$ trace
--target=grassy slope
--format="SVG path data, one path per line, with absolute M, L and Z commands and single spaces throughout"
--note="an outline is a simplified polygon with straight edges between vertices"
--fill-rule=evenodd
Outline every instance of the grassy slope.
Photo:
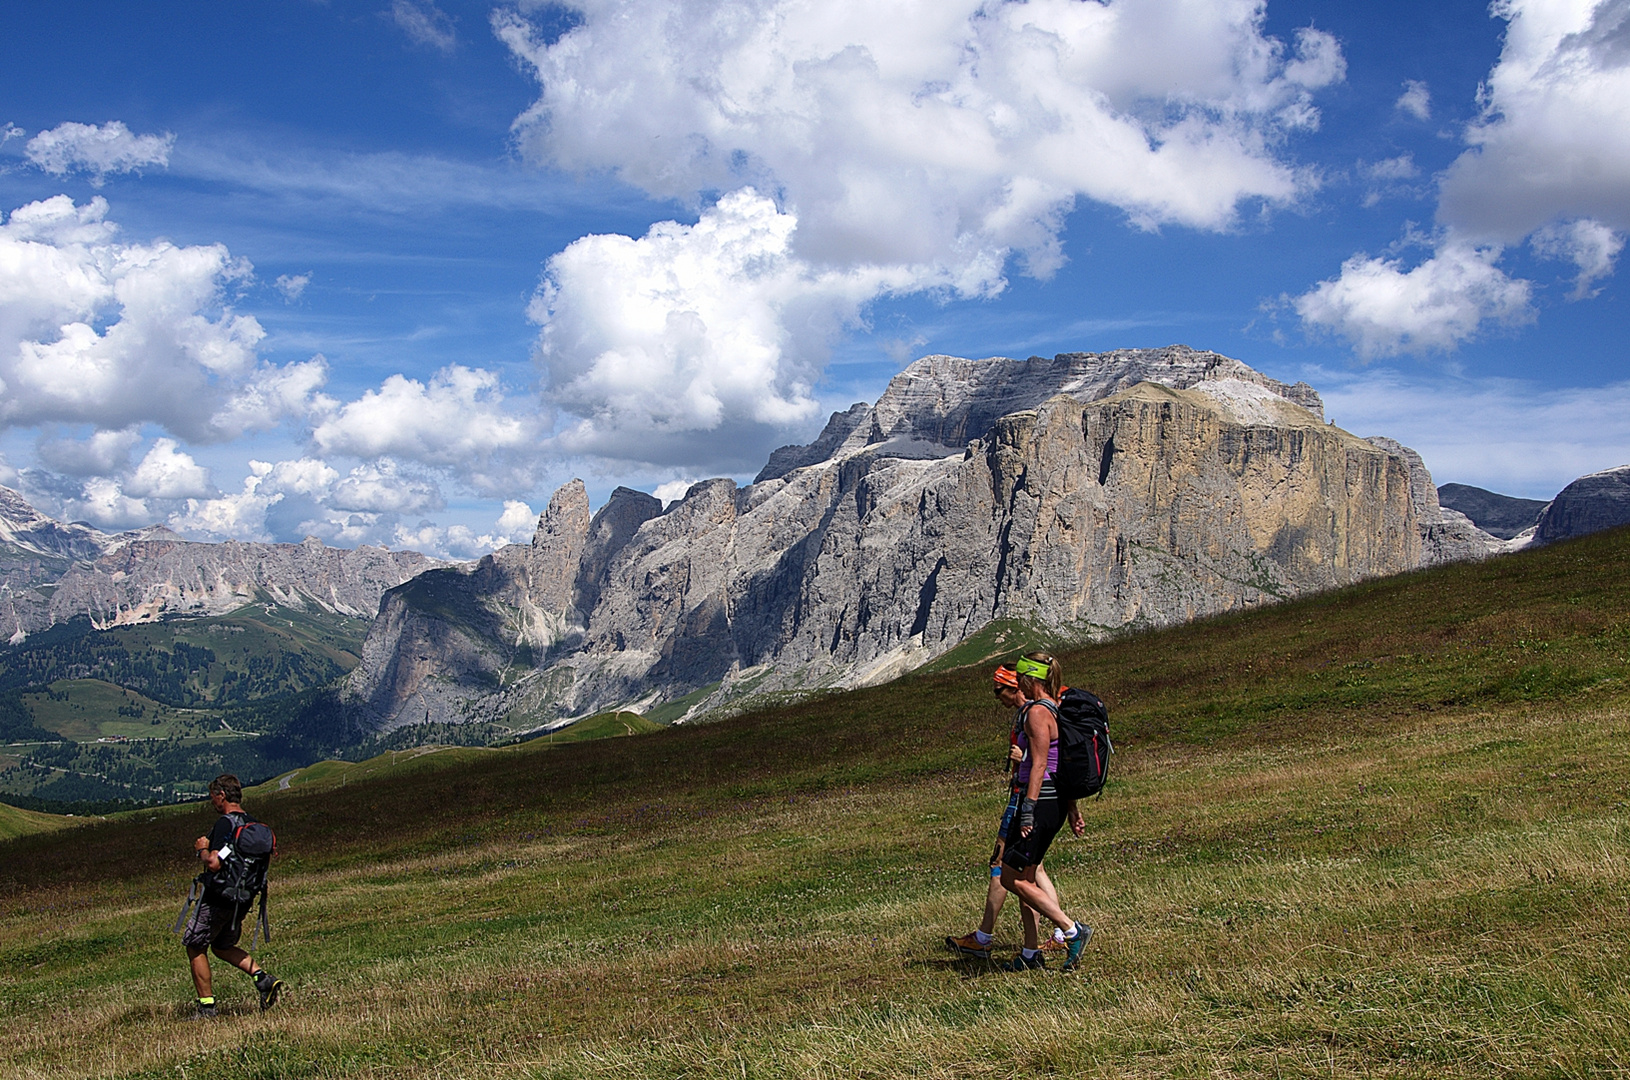
M 981 671 L 932 674 L 767 715 L 598 742 L 403 756 L 368 776 L 256 794 L 250 805 L 280 832 L 273 942 L 261 953 L 294 987 L 277 1013 L 257 1016 L 240 975 L 217 974 L 230 1016 L 205 1031 L 175 1022 L 187 1002 L 184 960 L 166 929 L 190 869 L 185 853 L 210 816 L 197 807 L 136 814 L 64 836 L 28 836 L 0 846 L 0 1057 L 26 1076 L 689 1076 L 950 1076 L 1278 1074 L 1375 1076 L 1600 1075 L 1630 1068 L 1630 909 L 1630 580 L 1630 531 L 1508 558 L 1391 579 L 1281 607 L 1106 644 L 1066 657 L 1069 678 L 1110 701 L 1120 750 L 1107 797 L 1088 805 L 1088 837 L 1059 844 L 1048 860 L 1068 907 L 1099 928 L 1079 976 L 1008 976 L 948 957 L 937 938 L 973 925 L 998 801 L 1001 728 Z
M 0 841 L 34 833 L 53 831 L 80 823 L 78 819 L 52 814 L 34 812 L 0 803 Z

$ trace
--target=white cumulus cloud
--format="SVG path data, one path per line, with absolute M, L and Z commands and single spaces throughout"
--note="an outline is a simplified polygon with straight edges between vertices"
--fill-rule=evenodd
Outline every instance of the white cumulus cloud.
M 378 390 L 369 390 L 357 399 L 336 407 L 313 428 L 313 440 L 320 452 L 369 459 L 392 456 L 425 465 L 447 468 L 480 491 L 509 492 L 539 454 L 541 438 L 537 415 L 512 411 L 507 403 L 497 373 L 453 364 L 435 373 L 426 383 L 398 374 L 388 377 Z
M 539 516 L 526 502 L 515 500 L 505 500 L 503 504 L 504 509 L 496 523 L 497 534 L 511 543 L 529 543 L 537 530 Z
M 1535 253 L 1575 263 L 1573 300 L 1594 296 L 1593 284 L 1611 273 L 1630 226 L 1630 3 L 1625 0 L 1497 0 L 1490 14 L 1509 21 L 1501 54 L 1480 92 L 1480 117 L 1465 132 L 1469 146 L 1441 176 L 1437 214 L 1441 234 L 1434 256 L 1406 272 L 1397 261 L 1357 255 L 1344 262 L 1339 279 L 1325 281 L 1293 302 L 1309 328 L 1332 331 L 1351 340 L 1363 356 L 1451 348 L 1475 336 L 1489 322 L 1511 324 L 1532 318 L 1533 283 L 1507 274 L 1496 265 L 1503 250 L 1528 240 Z M 1413 112 L 1410 85 L 1398 107 Z M 1417 99 L 1424 120 L 1428 98 Z
M 207 498 L 217 493 L 207 469 L 199 465 L 171 439 L 159 438 L 123 485 L 125 493 L 140 498 L 170 499 Z
M 689 489 L 696 481 L 684 479 L 677 479 L 659 485 L 653 489 L 652 494 L 666 507 L 684 498 Z
M 1339 278 L 1327 280 L 1291 302 L 1306 326 L 1347 337 L 1361 356 L 1368 358 L 1406 352 L 1447 351 L 1475 335 L 1484 323 L 1519 324 L 1532 318 L 1531 287 L 1527 281 L 1510 278 L 1495 265 L 1501 253 L 1499 247 L 1480 248 L 1461 242 L 1443 242 L 1431 256 L 1408 270 L 1400 260 L 1356 255 L 1344 262 Z
M 376 461 L 363 463 L 334 483 L 327 501 L 329 505 L 338 510 L 396 514 L 439 510 L 446 504 L 437 485 L 431 480 L 404 474 L 392 459 L 383 458 Z
M 538 353 L 549 374 L 549 399 L 581 421 L 558 438 L 571 451 L 653 462 L 684 443 L 684 432 L 712 432 L 730 420 L 777 427 L 806 419 L 819 411 L 812 390 L 829 336 L 858 317 L 860 305 L 891 286 L 914 280 L 909 272 L 868 267 L 822 270 L 793 254 L 792 240 L 799 222 L 765 197 L 747 188 L 724 197 L 693 226 L 663 221 L 639 239 L 611 235 L 584 237 L 549 260 L 545 282 L 531 310 L 543 327 Z
M 1495 14 L 1509 21 L 1501 56 L 1485 83 L 1482 117 L 1466 133 L 1471 147 L 1453 163 L 1443 181 L 1439 220 L 1475 238 L 1514 243 L 1551 222 L 1591 218 L 1620 233 L 1630 228 L 1630 5 L 1621 0 L 1503 0 L 1492 7 Z
M 1005 264 L 1015 252 L 1029 273 L 1046 277 L 1064 261 L 1060 230 L 1079 197 L 1115 206 L 1137 227 L 1231 228 L 1245 204 L 1288 204 L 1312 189 L 1315 177 L 1282 156 L 1286 135 L 1318 125 L 1310 92 L 1344 77 L 1345 63 L 1334 37 L 1304 28 L 1290 45 L 1266 35 L 1257 0 L 1150 0 L 829 4 L 774 0 L 581 0 L 576 28 L 547 44 L 516 9 L 494 14 L 495 31 L 539 79 L 541 98 L 514 126 L 522 150 L 535 161 L 578 172 L 609 171 L 652 194 L 701 205 L 726 192 L 693 226 L 662 222 L 643 238 L 587 237 L 551 260 L 537 310 L 551 400 L 582 422 L 560 437 L 584 452 L 671 463 L 694 451 L 676 433 L 785 423 L 806 418 L 831 336 L 881 294 L 932 290 L 971 298 L 1001 291 Z
M 136 135 L 121 121 L 112 121 L 99 126 L 68 122 L 36 135 L 26 144 L 25 152 L 29 161 L 46 172 L 61 175 L 78 170 L 90 172 L 93 183 L 100 184 L 107 174 L 134 171 L 146 166 L 167 166 L 175 135 Z
M 79 497 L 65 501 L 63 508 L 64 515 L 71 520 L 86 521 L 101 529 L 115 531 L 144 526 L 152 522 L 152 512 L 144 501 L 126 496 L 118 480 L 106 477 L 94 477 L 86 481 Z
M 334 400 L 321 393 L 329 375 L 326 358 L 319 354 L 306 361 L 295 361 L 280 367 L 264 363 L 245 373 L 207 422 L 211 440 L 232 440 L 243 434 L 274 426 L 284 418 L 326 414 L 335 407 Z
M 1532 235 L 1529 243 L 1538 254 L 1573 262 L 1579 271 L 1571 299 L 1589 299 L 1600 291 L 1590 289 L 1594 282 L 1611 274 L 1618 256 L 1623 249 L 1626 238 L 1600 222 L 1585 219 L 1546 226 Z
M 121 244 L 101 197 L 79 207 L 65 195 L 18 207 L 0 229 L 0 423 L 14 427 L 82 423 L 107 432 L 151 422 L 190 442 L 216 441 L 277 423 L 285 412 L 309 407 L 291 388 L 308 383 L 313 370 L 308 363 L 281 370 L 258 364 L 256 350 L 265 333 L 254 317 L 235 313 L 226 301 L 227 289 L 250 278 L 252 267 L 220 245 Z M 255 417 L 245 414 L 245 395 L 254 399 Z
M 1396 109 L 1423 122 L 1429 120 L 1431 115 L 1430 92 L 1428 84 L 1419 80 L 1405 80 L 1403 92 L 1395 103 Z
M 344 474 L 319 458 L 306 457 L 272 463 L 253 460 L 238 492 L 191 498 L 168 518 L 170 526 L 187 536 L 210 540 L 235 539 L 288 542 L 312 535 L 339 546 L 392 542 L 403 515 L 443 510 L 446 502 L 433 479 L 413 473 L 389 458 L 361 463 Z
M 283 295 L 285 302 L 292 303 L 300 298 L 311 281 L 310 273 L 297 275 L 279 275 L 274 282 L 274 287 Z

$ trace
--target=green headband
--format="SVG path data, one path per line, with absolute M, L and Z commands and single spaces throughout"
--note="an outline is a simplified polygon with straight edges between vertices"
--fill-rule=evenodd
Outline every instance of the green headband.
M 1050 671 L 1049 665 L 1020 656 L 1015 665 L 1016 675 L 1025 676 L 1044 681 L 1048 678 Z

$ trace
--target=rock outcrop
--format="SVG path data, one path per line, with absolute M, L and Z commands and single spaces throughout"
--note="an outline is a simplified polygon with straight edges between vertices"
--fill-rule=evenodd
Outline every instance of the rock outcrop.
M 1630 523 L 1630 464 L 1580 477 L 1565 487 L 1543 510 L 1535 527 L 1534 544 L 1544 544 Z
M 1158 625 L 1248 607 L 1452 557 L 1450 543 L 1423 539 L 1423 511 L 1429 502 L 1434 526 L 1449 533 L 1419 458 L 1327 425 L 1315 391 L 1270 380 L 1235 359 L 1179 347 L 1017 361 L 925 357 L 897 376 L 876 404 L 836 413 L 814 444 L 779 449 L 751 487 L 723 479 L 701 482 L 664 512 L 651 497 L 621 489 L 590 519 L 579 482 L 557 492 L 527 553 L 500 552 L 467 570 L 439 570 L 388 592 L 348 692 L 379 728 L 416 722 L 496 719 L 541 725 L 615 706 L 640 707 L 690 696 L 694 715 L 780 695 L 880 681 L 908 670 L 1001 623 L 1082 638 L 1130 625 Z
M 63 525 L 41 514 L 14 491 L 0 487 L 0 635 L 16 643 L 33 633 L 82 616 L 99 628 L 156 620 L 170 615 L 219 615 L 260 599 L 297 608 L 311 607 L 359 618 L 373 618 L 385 591 L 440 563 L 417 553 L 364 546 L 356 549 L 329 548 L 313 537 L 300 544 L 189 543 L 163 527 L 112 535 L 81 525 Z

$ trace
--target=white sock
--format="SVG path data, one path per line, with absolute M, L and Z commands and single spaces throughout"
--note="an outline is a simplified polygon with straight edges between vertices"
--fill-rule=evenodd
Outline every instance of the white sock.
M 1072 940 L 1079 935 L 1079 923 L 1072 922 L 1070 929 L 1066 932 L 1060 930 L 1055 932 L 1061 941 Z
M 1022 954 L 1025 959 L 1034 959 L 1039 954 L 1040 950 L 1036 949 L 1022 948 Z
M 992 939 L 992 935 L 981 930 L 975 930 L 974 935 L 977 941 L 983 945 L 988 945 Z

